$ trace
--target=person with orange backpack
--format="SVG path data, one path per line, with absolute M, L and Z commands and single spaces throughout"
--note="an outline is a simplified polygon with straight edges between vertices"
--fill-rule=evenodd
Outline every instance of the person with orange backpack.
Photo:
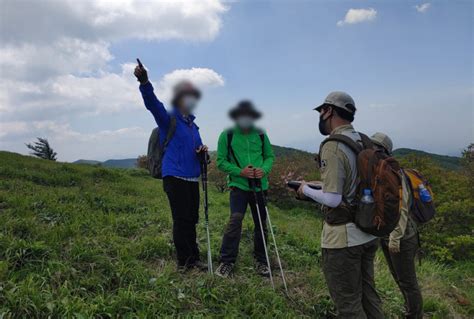
M 399 200 L 401 185 L 398 162 L 375 149 L 369 137 L 356 131 L 352 125 L 356 111 L 355 103 L 351 96 L 343 92 L 332 92 L 326 98 L 323 104 L 314 109 L 320 113 L 319 128 L 322 135 L 329 136 L 322 142 L 319 152 L 319 162 L 321 177 L 320 187 L 312 187 L 303 181 L 297 192 L 300 199 L 311 199 L 321 204 L 324 217 L 324 222 L 321 239 L 323 271 L 331 297 L 336 307 L 339 318 L 384 318 L 381 301 L 375 288 L 374 273 L 374 260 L 380 237 L 387 235 L 395 228 L 399 219 Z
M 381 240 L 381 246 L 391 273 L 403 295 L 405 303 L 405 318 L 423 318 L 423 306 L 422 295 L 418 283 L 416 273 L 415 260 L 419 247 L 419 235 L 415 218 L 412 213 L 414 208 L 413 196 L 416 191 L 412 193 L 411 180 L 417 180 L 416 174 L 414 170 L 402 169 L 402 202 L 400 206 L 400 219 L 398 224 L 394 230 L 386 237 Z M 378 132 L 374 134 L 371 138 L 376 148 L 384 152 L 389 156 L 392 156 L 392 152 L 393 144 L 391 140 L 386 134 Z M 422 184 L 421 193 L 426 193 L 424 190 L 429 186 L 426 182 L 418 183 L 418 190 Z M 426 195 L 431 196 L 430 192 Z

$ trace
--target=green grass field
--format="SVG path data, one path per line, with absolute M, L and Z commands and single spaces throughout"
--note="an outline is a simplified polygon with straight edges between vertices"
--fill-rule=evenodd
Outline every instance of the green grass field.
M 278 291 L 273 291 L 268 280 L 254 274 L 251 252 L 253 227 L 249 215 L 245 220 L 238 264 L 233 279 L 222 280 L 203 273 L 191 272 L 184 274 L 176 273 L 170 232 L 171 220 L 167 201 L 160 182 L 147 176 L 146 171 L 110 169 L 85 165 L 55 163 L 0 151 L 0 318 L 125 317 L 252 317 L 257 318 L 324 317 L 332 312 L 332 307 L 320 268 L 319 239 L 322 221 L 310 207 L 296 207 L 285 211 L 270 204 L 270 211 L 289 285 L 289 297 L 285 296 L 278 277 Z M 474 261 L 457 263 L 448 267 L 426 259 L 418 270 L 425 300 L 424 307 L 427 315 L 437 318 L 466 318 L 474 316 Z M 402 311 L 402 298 L 389 273 L 382 255 L 378 254 L 376 261 L 376 280 L 387 317 L 398 317 Z M 217 193 L 210 186 L 210 221 L 213 256 L 216 265 L 221 237 L 228 215 L 228 195 Z M 201 223 L 198 234 L 205 261 L 205 231 Z

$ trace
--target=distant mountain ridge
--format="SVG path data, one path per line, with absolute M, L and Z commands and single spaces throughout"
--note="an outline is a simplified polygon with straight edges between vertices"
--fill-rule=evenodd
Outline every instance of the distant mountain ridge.
M 102 162 L 94 160 L 90 160 L 80 159 L 79 160 L 72 162 L 75 164 L 87 164 L 92 165 L 101 164 Z
M 456 170 L 461 168 L 461 157 L 442 155 L 430 153 L 424 151 L 406 148 L 400 148 L 393 151 L 393 155 L 397 158 L 401 158 L 412 155 L 415 155 L 423 157 L 427 157 L 429 158 L 442 167 L 448 169 L 452 169 Z
M 81 164 L 94 165 L 98 165 L 106 167 L 121 168 L 135 168 L 137 159 L 135 158 L 129 158 L 127 159 L 111 159 L 101 162 L 102 161 L 93 160 L 89 160 L 81 159 L 73 162 L 73 164 Z
M 430 153 L 424 151 L 406 148 L 402 148 L 394 150 L 394 157 L 401 158 L 412 155 L 415 155 L 427 157 L 431 159 L 442 167 L 448 169 L 459 169 L 461 166 L 461 157 L 442 155 Z M 136 158 L 128 158 L 126 159 L 111 159 L 101 162 L 102 161 L 80 159 L 72 163 L 78 164 L 101 165 L 106 167 L 123 168 L 136 168 Z M 274 152 L 277 157 L 285 157 L 290 156 L 294 158 L 300 157 L 305 160 L 310 158 L 314 158 L 314 154 L 298 149 L 273 145 Z M 216 152 L 212 151 L 210 156 L 214 157 Z

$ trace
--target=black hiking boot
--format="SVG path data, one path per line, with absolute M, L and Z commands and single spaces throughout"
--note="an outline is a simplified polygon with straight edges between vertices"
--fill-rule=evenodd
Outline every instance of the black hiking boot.
M 194 269 L 201 271 L 208 271 L 208 264 L 198 260 L 193 263 L 187 266 L 189 267 L 187 268 Z
M 269 277 L 270 275 L 270 271 L 267 264 L 265 263 L 257 262 L 255 267 L 258 274 L 261 276 L 265 277 Z
M 216 269 L 215 274 L 220 277 L 225 278 L 229 277 L 232 272 L 234 265 L 233 263 L 220 263 L 219 267 Z
M 184 265 L 178 265 L 177 267 L 177 271 L 180 273 L 184 273 L 191 270 L 206 271 L 208 270 L 207 264 L 198 260 Z

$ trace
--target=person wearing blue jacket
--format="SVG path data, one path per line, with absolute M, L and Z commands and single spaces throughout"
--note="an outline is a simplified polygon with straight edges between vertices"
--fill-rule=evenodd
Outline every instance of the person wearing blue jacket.
M 140 83 L 140 90 L 146 107 L 152 114 L 159 128 L 160 142 L 163 143 L 174 117 L 176 121 L 176 129 L 166 149 L 162 162 L 163 187 L 169 201 L 173 220 L 173 239 L 177 254 L 177 263 L 179 271 L 193 268 L 206 269 L 207 265 L 200 261 L 199 250 L 196 240 L 196 227 L 199 215 L 199 184 L 200 168 L 199 153 L 207 151 L 207 146 L 203 145 L 199 132 L 199 128 L 195 123 L 194 110 L 201 95 L 200 91 L 189 81 L 182 81 L 175 86 L 172 102 L 173 110 L 167 111 L 162 103 L 156 96 L 152 85 L 149 81 L 146 69 L 140 64 L 135 69 L 134 73 Z

